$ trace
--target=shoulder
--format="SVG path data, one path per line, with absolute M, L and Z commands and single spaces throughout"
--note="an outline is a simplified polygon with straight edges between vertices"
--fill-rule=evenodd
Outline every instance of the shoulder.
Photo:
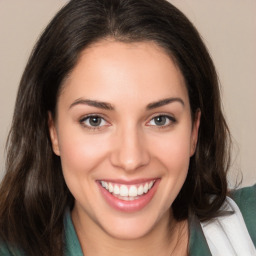
M 247 215 L 252 213 L 252 212 L 256 213 L 256 184 L 253 186 L 247 187 L 236 190 L 231 191 L 230 195 L 231 197 L 236 203 L 239 207 L 243 215 L 247 216 Z
M 241 203 L 241 198 L 243 202 L 245 200 L 243 199 L 250 200 L 254 200 L 255 202 L 256 196 L 256 183 L 255 185 L 248 187 L 246 187 L 231 191 L 231 195 L 233 198 L 235 200 Z
M 238 206 L 243 216 L 246 225 L 250 235 L 255 245 L 256 243 L 256 217 L 255 219 L 256 211 L 256 184 L 253 186 L 247 187 L 232 191 L 231 190 L 230 196 L 236 203 Z

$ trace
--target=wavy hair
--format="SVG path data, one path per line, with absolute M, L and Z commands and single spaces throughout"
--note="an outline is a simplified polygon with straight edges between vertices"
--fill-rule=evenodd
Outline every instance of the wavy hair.
M 191 159 L 187 178 L 179 194 L 172 205 L 175 218 L 181 220 L 188 218 L 189 211 L 195 213 L 200 220 L 207 220 L 217 215 L 220 207 L 225 199 L 227 192 L 226 174 L 229 164 L 229 132 L 222 113 L 218 80 L 214 65 L 208 52 L 198 32 L 187 18 L 176 8 L 165 0 L 72 0 L 61 9 L 47 27 L 38 41 L 31 55 L 22 77 L 19 88 L 11 128 L 8 139 L 7 148 L 6 173 L 0 187 L 0 236 L 2 240 L 20 247 L 30 256 L 62 256 L 64 251 L 63 238 L 63 218 L 66 207 L 72 207 L 74 199 L 67 187 L 63 178 L 60 160 L 53 152 L 48 129 L 48 111 L 55 115 L 56 104 L 63 82 L 68 76 L 76 64 L 82 51 L 90 45 L 104 38 L 109 37 L 122 42 L 132 42 L 151 41 L 163 48 L 177 64 L 185 79 L 193 118 L 197 110 L 201 109 L 201 120 L 197 148 L 194 155 Z

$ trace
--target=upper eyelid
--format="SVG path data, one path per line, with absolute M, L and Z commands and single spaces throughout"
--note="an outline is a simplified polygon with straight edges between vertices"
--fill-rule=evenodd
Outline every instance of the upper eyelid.
M 177 119 L 174 115 L 169 113 L 164 113 L 164 112 L 162 113 L 155 113 L 149 117 L 148 117 L 145 119 L 146 123 L 149 123 L 152 119 L 157 117 L 160 116 L 164 116 L 170 119 L 170 121 L 175 121 L 176 123 Z M 96 117 L 94 116 L 102 118 L 105 121 L 110 124 L 111 123 L 108 119 L 104 114 L 94 113 L 90 113 L 92 114 L 87 114 L 79 118 L 79 122 L 82 122 L 87 119 L 91 117 Z
M 81 125 L 85 128 L 89 130 L 94 131 L 100 130 L 104 128 L 104 126 L 109 126 L 110 123 L 104 118 L 101 115 L 97 114 L 89 114 L 79 119 L 80 126 Z M 95 116 L 100 118 L 104 120 L 104 122 L 105 122 L 107 123 L 101 126 L 92 126 L 84 123 L 90 118 L 92 117 L 96 117 Z
M 80 118 L 79 119 L 79 123 L 84 126 L 90 129 L 99 129 L 103 127 L 104 126 L 109 126 L 110 124 L 111 123 L 102 116 L 103 115 L 97 114 L 89 114 L 84 116 Z M 95 126 L 95 127 L 87 125 L 86 123 L 85 125 L 85 121 L 86 121 L 91 117 L 98 117 L 102 119 L 106 122 L 106 124 L 102 126 Z
M 155 118 L 160 116 L 164 116 L 164 117 L 168 118 L 170 123 L 166 125 L 160 126 L 155 125 L 157 126 L 155 127 L 161 128 L 168 127 L 175 124 L 176 122 L 177 124 L 177 119 L 173 116 L 169 114 L 157 114 L 155 115 L 148 120 L 145 125 L 148 126 L 156 126 L 154 125 L 150 125 L 150 122 Z
M 104 115 L 96 113 L 92 113 L 94 114 L 88 114 L 84 115 L 78 119 L 81 121 L 87 119 L 91 117 L 99 117 L 103 119 L 107 122 L 108 122 L 106 117 Z
M 164 116 L 171 119 L 177 120 L 177 119 L 173 114 L 167 113 L 156 113 L 152 115 L 148 118 L 147 119 L 148 121 L 152 120 L 152 119 L 160 116 Z

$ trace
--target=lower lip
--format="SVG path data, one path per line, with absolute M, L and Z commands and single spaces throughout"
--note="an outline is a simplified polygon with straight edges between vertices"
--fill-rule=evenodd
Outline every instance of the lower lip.
M 141 196 L 137 199 L 130 201 L 125 201 L 118 198 L 114 196 L 104 188 L 97 182 L 101 192 L 104 198 L 110 206 L 117 210 L 125 212 L 133 212 L 138 211 L 142 209 L 147 205 L 149 204 L 155 193 L 160 182 L 160 179 L 157 179 L 155 182 L 153 187 L 145 194 Z

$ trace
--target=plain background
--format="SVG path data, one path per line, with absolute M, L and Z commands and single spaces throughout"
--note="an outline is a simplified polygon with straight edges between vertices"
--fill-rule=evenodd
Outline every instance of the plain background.
M 169 0 L 176 6 L 185 13 L 198 29 L 204 40 L 216 65 L 220 80 L 224 112 L 234 140 L 233 155 L 233 163 L 230 169 L 229 183 L 232 188 L 237 178 L 243 177 L 242 186 L 253 185 L 256 181 L 256 57 L 256 0 L 250 0 L 192 0 Z M 0 180 L 4 173 L 5 143 L 11 121 L 19 81 L 32 48 L 44 28 L 57 11 L 68 1 L 65 0 L 0 0 Z

